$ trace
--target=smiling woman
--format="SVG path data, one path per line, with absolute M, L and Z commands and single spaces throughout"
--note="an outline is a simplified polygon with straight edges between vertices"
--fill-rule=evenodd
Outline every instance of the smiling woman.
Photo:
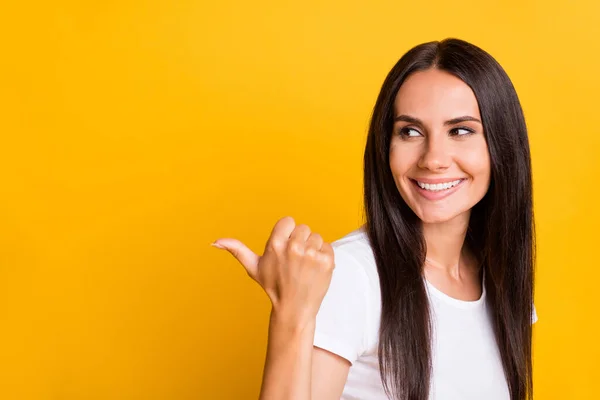
M 407 52 L 388 74 L 375 105 L 365 152 L 365 234 L 372 250 L 380 284 L 381 314 L 377 347 L 377 357 L 386 393 L 400 399 L 486 399 L 526 399 L 532 396 L 533 388 L 531 355 L 532 323 L 538 319 L 533 304 L 534 231 L 530 153 L 526 127 L 518 96 L 508 76 L 491 55 L 474 45 L 457 39 L 420 44 Z M 361 398 L 386 398 L 382 395 Z
M 533 304 L 534 230 L 530 157 L 526 126 L 515 89 L 501 66 L 485 51 L 460 39 L 420 44 L 403 55 L 385 79 L 373 111 L 364 157 L 364 189 L 366 224 L 330 244 L 288 216 L 277 222 L 260 258 L 236 239 L 220 238 L 214 245 L 229 250 L 263 288 L 273 303 L 261 399 L 295 399 L 504 400 L 526 400 L 533 392 L 531 352 L 532 324 L 537 318 Z
M 490 181 L 490 160 L 477 100 L 473 91 L 465 82 L 449 72 L 435 68 L 413 73 L 400 87 L 394 103 L 395 123 L 389 154 L 391 171 L 402 198 L 418 216 L 424 225 L 449 220 L 461 215 L 463 227 L 468 226 L 469 210 L 482 199 L 488 189 Z

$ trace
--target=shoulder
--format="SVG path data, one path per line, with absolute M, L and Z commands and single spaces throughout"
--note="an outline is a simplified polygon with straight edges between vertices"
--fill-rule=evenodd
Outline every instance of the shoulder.
M 340 309 L 345 309 L 351 314 L 355 316 L 361 315 L 360 327 L 364 331 L 362 351 L 372 351 L 376 346 L 378 339 L 378 332 L 381 314 L 381 296 L 379 278 L 375 257 L 366 232 L 363 225 L 331 243 L 335 254 L 335 264 L 330 291 L 324 302 L 337 303 L 336 312 L 340 312 Z
M 379 279 L 374 254 L 363 224 L 358 228 L 348 233 L 331 243 L 334 251 L 336 268 L 340 267 L 341 269 L 352 270 L 354 274 L 359 275 L 366 279 L 366 282 L 369 289 L 379 291 Z
M 368 236 L 365 230 L 364 224 L 361 226 L 347 233 L 343 236 L 339 238 L 331 243 L 334 248 L 343 248 L 349 251 L 355 250 L 362 249 L 366 246 L 369 246 Z
M 334 253 L 335 266 L 328 290 L 323 299 L 316 320 L 314 345 L 336 354 L 353 363 L 363 354 L 372 349 L 378 335 L 380 308 L 380 298 L 377 271 L 370 247 L 368 242 L 366 233 L 362 227 L 348 233 L 331 243 Z

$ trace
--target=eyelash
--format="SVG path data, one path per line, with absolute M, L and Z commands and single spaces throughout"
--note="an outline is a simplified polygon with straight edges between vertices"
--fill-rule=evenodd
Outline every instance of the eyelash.
M 465 130 L 469 133 L 467 133 L 460 135 L 456 134 L 450 136 L 460 137 L 469 136 L 475 133 L 476 132 L 471 129 L 463 126 L 461 127 L 456 127 L 450 130 L 450 132 L 461 130 Z M 409 136 L 407 131 L 414 130 L 418 132 L 418 130 L 417 129 L 409 127 L 404 127 L 399 131 L 399 135 L 403 137 L 404 138 L 410 138 L 415 136 Z

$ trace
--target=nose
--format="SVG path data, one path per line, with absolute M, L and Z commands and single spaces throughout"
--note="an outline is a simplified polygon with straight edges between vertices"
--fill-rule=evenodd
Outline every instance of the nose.
M 427 139 L 421 156 L 417 165 L 421 168 L 433 171 L 443 171 L 450 167 L 452 161 L 451 150 L 445 137 L 439 137 L 442 135 L 430 135 Z

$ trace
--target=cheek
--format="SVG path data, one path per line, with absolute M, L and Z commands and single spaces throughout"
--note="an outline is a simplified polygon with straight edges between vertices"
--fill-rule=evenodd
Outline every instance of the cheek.
M 489 154 L 486 148 L 467 153 L 462 159 L 462 169 L 470 175 L 471 175 L 477 184 L 488 186 L 491 172 L 491 167 Z
M 407 148 L 400 145 L 393 145 L 390 149 L 390 154 L 389 158 L 390 168 L 395 179 L 397 180 L 402 177 L 409 172 L 415 163 L 416 163 L 414 151 L 411 151 Z

